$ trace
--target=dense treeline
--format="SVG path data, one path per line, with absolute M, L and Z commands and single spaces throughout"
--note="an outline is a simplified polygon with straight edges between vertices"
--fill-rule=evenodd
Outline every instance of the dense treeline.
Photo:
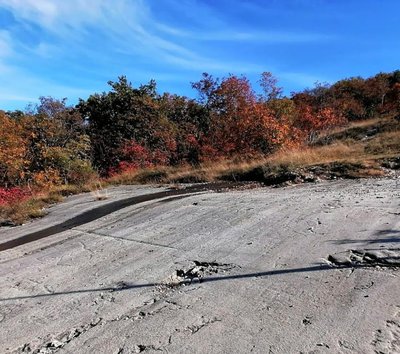
M 85 183 L 97 174 L 105 176 L 128 170 L 159 165 L 198 164 L 205 161 L 227 158 L 249 158 L 272 153 L 278 149 L 298 147 L 313 140 L 320 131 L 345 124 L 349 121 L 360 120 L 383 114 L 400 114 L 400 70 L 390 73 L 382 73 L 367 79 L 358 77 L 342 80 L 332 85 L 318 84 L 313 88 L 284 97 L 274 77 L 268 72 L 262 74 L 259 82 L 262 93 L 256 93 L 246 76 L 230 76 L 220 79 L 204 73 L 200 81 L 191 84 L 198 93 L 197 100 L 168 93 L 158 94 L 154 80 L 135 89 L 123 75 L 115 82 L 109 82 L 110 91 L 99 94 L 94 94 L 74 107 L 68 106 L 65 99 L 59 100 L 42 96 L 38 105 L 24 111 L 0 111 L 0 186 L 11 187 L 28 185 L 43 187 L 50 185 L 68 183 Z

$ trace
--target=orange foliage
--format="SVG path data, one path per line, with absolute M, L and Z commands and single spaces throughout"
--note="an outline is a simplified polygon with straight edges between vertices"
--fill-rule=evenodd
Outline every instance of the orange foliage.
M 213 112 L 212 119 L 212 127 L 210 139 L 213 147 L 218 151 L 219 155 L 226 156 L 230 156 L 236 154 L 251 155 L 270 152 L 274 150 L 286 142 L 289 136 L 290 127 L 284 119 L 277 119 L 265 103 L 259 102 L 256 95 L 247 79 L 243 77 L 239 78 L 235 76 L 223 80 L 216 93 L 221 99 L 222 103 L 220 109 Z
M 48 168 L 44 170 L 36 172 L 32 174 L 32 181 L 35 186 L 40 188 L 41 189 L 48 189 L 52 186 L 54 185 L 58 185 L 62 184 L 62 179 L 60 176 L 59 171 L 53 168 Z
M 28 163 L 25 157 L 27 149 L 24 137 L 24 133 L 22 128 L 16 121 L 9 118 L 4 112 L 0 111 L 0 184 L 5 184 L 9 183 L 14 184 L 18 184 L 24 177 L 24 170 Z
M 309 105 L 304 105 L 298 109 L 297 119 L 295 123 L 298 128 L 305 134 L 312 135 L 319 131 L 328 129 L 345 124 L 347 121 L 344 116 L 339 113 L 335 112 L 332 108 L 323 108 L 315 110 Z

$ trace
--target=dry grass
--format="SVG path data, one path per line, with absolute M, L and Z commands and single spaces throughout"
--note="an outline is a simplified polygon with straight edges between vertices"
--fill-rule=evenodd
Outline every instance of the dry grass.
M 327 145 L 337 141 L 343 141 L 347 140 L 362 141 L 370 138 L 382 133 L 395 131 L 399 131 L 399 122 L 392 116 L 390 117 L 382 117 L 358 122 L 354 122 L 345 127 L 338 128 L 333 130 L 327 131 L 320 133 L 318 139 L 312 144 L 315 146 Z
M 161 167 L 144 169 L 130 170 L 121 173 L 117 175 L 111 177 L 106 180 L 106 183 L 119 185 L 120 184 L 126 185 L 142 183 L 159 183 L 163 182 L 165 178 L 173 169 L 172 167 L 165 167 L 163 166 Z
M 15 203 L 3 205 L 0 205 L 0 222 L 5 221 L 8 223 L 18 225 L 22 224 L 28 220 L 44 216 L 46 213 L 45 209 L 50 205 L 61 202 L 64 198 L 64 196 L 67 196 L 90 191 L 92 187 L 91 184 L 83 186 L 72 185 L 53 186 L 51 189 L 34 192 L 32 196 L 25 200 Z
M 268 159 L 267 163 L 273 165 L 282 164 L 294 167 L 303 167 L 317 164 L 334 162 L 335 161 L 339 161 L 348 160 L 354 158 L 355 154 L 358 155 L 362 153 L 363 149 L 361 145 L 349 145 L 345 143 L 338 142 L 338 143 L 320 147 L 307 147 L 297 150 L 279 152 Z
M 106 189 L 104 189 L 103 184 L 100 180 L 99 182 L 95 184 L 95 188 L 92 188 L 91 191 L 92 194 L 97 201 L 100 201 L 105 200 L 109 198 L 108 193 Z
M 236 180 L 243 180 L 257 178 L 252 172 L 260 168 L 271 174 L 309 168 L 320 165 L 328 169 L 330 164 L 334 164 L 340 176 L 339 164 L 347 165 L 346 172 L 352 166 L 352 176 L 357 177 L 379 176 L 383 174 L 378 162 L 381 159 L 399 156 L 400 152 L 400 124 L 390 118 L 383 119 L 378 118 L 366 121 L 353 123 L 344 129 L 336 130 L 331 132 L 329 144 L 316 146 L 305 146 L 296 150 L 283 150 L 267 157 L 260 157 L 249 160 L 242 160 L 236 159 L 205 163 L 199 166 L 164 167 L 127 172 L 109 179 L 108 182 L 113 184 L 164 183 L 184 183 L 211 182 L 223 179 Z M 354 129 L 378 129 L 373 136 L 367 137 L 361 133 L 364 139 L 353 139 Z M 356 130 L 357 134 L 360 134 L 360 130 Z
M 397 131 L 387 132 L 380 134 L 373 139 L 366 142 L 364 148 L 366 154 L 368 155 L 384 157 L 391 157 L 399 155 L 400 149 L 400 130 Z
M 44 209 L 48 204 L 39 197 L 32 197 L 19 203 L 15 203 L 3 205 L 0 206 L 0 220 L 5 220 L 14 224 L 18 225 L 23 223 L 27 220 L 43 216 L 45 213 Z
M 194 168 L 189 166 L 177 169 L 168 175 L 168 180 L 172 182 L 210 182 L 218 180 L 224 175 L 230 171 L 244 171 L 249 170 L 266 162 L 266 158 L 258 158 L 250 161 L 245 160 L 241 161 L 235 160 L 226 160 L 215 162 L 210 162 Z
M 378 118 L 374 118 L 366 120 L 351 122 L 344 126 L 331 129 L 332 130 L 325 131 L 320 134 L 320 136 L 324 136 L 329 135 L 340 133 L 354 128 L 364 128 L 373 127 L 380 124 L 383 120 L 387 120 L 380 117 Z
M 372 142 L 367 144 L 361 143 L 337 142 L 337 143 L 325 146 L 317 147 L 306 147 L 296 150 L 282 151 L 278 152 L 267 158 L 261 158 L 251 161 L 246 161 L 238 163 L 230 161 L 222 161 L 215 163 L 211 163 L 195 168 L 179 168 L 170 172 L 163 182 L 193 182 L 197 181 L 202 182 L 207 182 L 226 179 L 229 174 L 235 180 L 236 175 L 238 180 L 241 174 L 249 173 L 253 170 L 261 167 L 273 173 L 283 170 L 288 171 L 318 165 L 336 163 L 350 163 L 355 164 L 365 163 L 369 160 L 380 159 L 384 157 L 392 157 L 400 153 L 400 148 L 390 150 L 390 153 L 380 153 L 374 154 L 365 151 L 367 146 L 375 146 Z M 365 167 L 369 167 L 370 173 L 364 172 L 363 176 L 370 175 L 375 176 L 379 174 L 376 169 L 367 164 Z

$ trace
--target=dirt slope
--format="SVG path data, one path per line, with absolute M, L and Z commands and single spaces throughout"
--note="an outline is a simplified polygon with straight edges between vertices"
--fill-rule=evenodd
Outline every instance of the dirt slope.
M 0 353 L 128 353 L 162 351 L 176 353 L 234 352 L 275 353 L 400 353 L 400 289 L 397 266 L 400 262 L 400 179 L 382 179 L 327 182 L 275 189 L 263 188 L 223 192 L 197 191 L 182 198 L 149 200 L 127 207 L 64 231 L 0 252 Z M 78 195 L 52 208 L 47 217 L 16 228 L 0 228 L 0 244 L 61 223 L 96 207 L 127 198 L 163 191 L 154 187 L 117 187 L 109 191 L 110 199 L 98 202 L 90 195 Z

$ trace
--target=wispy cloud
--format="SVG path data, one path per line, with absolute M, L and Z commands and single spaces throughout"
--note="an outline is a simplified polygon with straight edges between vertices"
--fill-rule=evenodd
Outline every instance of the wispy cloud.
M 303 32 L 299 33 L 293 32 L 277 32 L 271 31 L 269 32 L 255 31 L 252 32 L 229 32 L 212 34 L 208 34 L 200 36 L 199 35 L 199 39 L 207 40 L 228 41 L 234 41 L 266 43 L 276 44 L 278 43 L 282 44 L 293 43 L 308 43 L 324 41 L 333 39 L 333 37 L 317 33 L 311 33 Z
M 195 53 L 167 39 L 152 33 L 146 29 L 152 20 L 149 7 L 143 1 L 139 0 L 134 1 L 116 0 L 111 5 L 109 1 L 100 0 L 96 1 L 78 0 L 60 1 L 56 2 L 48 0 L 0 0 L 0 5 L 12 12 L 17 21 L 21 23 L 30 23 L 40 27 L 42 31 L 50 34 L 58 40 L 57 45 L 66 47 L 70 45 L 88 54 L 91 50 L 93 58 L 99 52 L 99 39 L 108 51 L 116 47 L 130 54 L 139 52 L 143 55 L 153 55 L 157 58 L 168 58 L 172 56 L 188 59 L 196 59 Z M 45 55 L 51 47 L 50 43 L 42 42 L 34 48 L 37 52 Z M 90 43 L 94 32 L 101 36 L 94 43 Z M 104 52 L 103 56 L 113 54 Z
M 319 33 L 304 32 L 293 32 L 287 31 L 283 32 L 273 31 L 239 31 L 232 29 L 221 31 L 201 31 L 195 32 L 191 31 L 187 31 L 162 24 L 157 24 L 157 28 L 164 33 L 177 37 L 186 38 L 194 40 L 205 41 L 238 42 L 252 42 L 276 44 L 299 43 L 310 43 L 331 40 L 335 38 L 331 35 L 327 35 Z
M 125 0 L 115 0 L 111 3 L 107 0 L 73 0 L 65 1 L 37 0 L 0 0 L 0 5 L 12 11 L 15 18 L 21 22 L 27 22 L 32 23 L 60 39 L 75 43 L 88 45 L 87 38 L 92 36 L 94 32 L 100 31 L 104 43 L 111 47 L 114 42 L 120 46 L 124 46 L 126 50 L 131 50 L 139 45 L 142 49 L 157 49 L 161 54 L 165 52 L 190 57 L 193 53 L 181 46 L 148 30 L 153 20 L 149 6 L 142 0 L 129 1 Z
M 2 30 L 0 30 L 0 58 L 5 58 L 12 55 L 13 52 L 11 44 L 11 37 L 8 31 Z

